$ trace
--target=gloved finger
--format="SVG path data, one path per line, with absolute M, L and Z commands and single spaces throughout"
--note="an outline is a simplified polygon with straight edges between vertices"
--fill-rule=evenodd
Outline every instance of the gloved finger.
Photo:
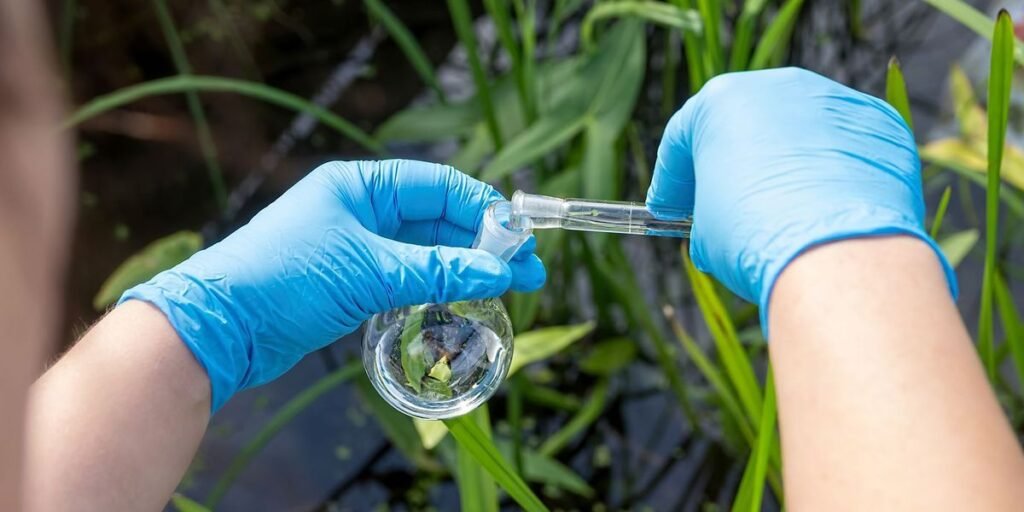
M 456 247 L 471 247 L 475 239 L 475 233 L 461 228 L 442 219 L 436 220 L 403 222 L 394 237 L 395 241 L 425 246 L 442 245 Z M 536 251 L 536 237 L 531 235 L 517 251 L 513 257 L 513 261 L 528 259 Z
M 393 295 L 393 307 L 426 303 L 439 303 L 488 298 L 500 296 L 508 290 L 512 282 L 512 272 L 508 264 L 497 257 L 481 250 L 443 246 L 422 246 L 402 243 L 384 239 L 385 252 L 394 257 L 378 258 L 381 273 L 385 283 Z
M 409 221 L 401 223 L 394 237 L 396 241 L 413 244 L 427 246 L 442 245 L 456 247 L 470 247 L 475 239 L 475 233 L 442 219 L 433 220 Z
M 530 235 L 530 236 L 517 251 L 512 257 L 512 261 L 522 261 L 528 259 L 533 256 L 536 250 L 537 241 L 535 235 Z
M 699 99 L 699 94 L 692 98 L 669 120 L 660 143 L 653 177 L 646 199 L 646 206 L 657 216 L 669 219 L 688 217 L 693 213 L 695 194 L 694 160 L 692 149 L 693 127 L 694 121 L 693 116 Z
M 443 219 L 461 228 L 476 233 L 485 208 L 492 202 L 505 198 L 491 186 L 446 165 L 410 160 L 388 160 L 372 163 L 377 165 L 381 186 L 374 187 L 374 208 L 384 208 L 379 217 L 394 218 L 400 222 Z
M 518 257 L 509 262 L 512 275 L 512 279 L 510 288 L 514 291 L 525 292 L 529 292 L 534 291 L 542 287 L 546 280 L 546 269 L 541 259 L 536 254 L 529 254 L 520 258 Z

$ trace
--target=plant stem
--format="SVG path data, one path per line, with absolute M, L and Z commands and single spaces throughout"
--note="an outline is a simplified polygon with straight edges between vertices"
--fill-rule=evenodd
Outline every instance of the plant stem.
M 351 123 L 330 111 L 291 93 L 262 84 L 248 81 L 221 77 L 189 75 L 179 76 L 150 81 L 123 88 L 95 98 L 78 108 L 63 124 L 63 128 L 70 128 L 98 115 L 149 96 L 195 91 L 226 92 L 247 96 L 299 112 L 305 112 L 372 152 L 379 154 L 384 151 L 380 143 Z
M 214 196 L 219 209 L 224 210 L 227 205 L 227 192 L 218 158 L 217 149 L 203 108 L 197 93 L 192 90 L 185 93 L 189 110 L 196 128 L 196 134 L 201 153 L 205 161 Z M 170 52 L 172 59 L 179 75 L 189 76 L 192 72 L 179 35 L 174 23 L 173 18 L 164 0 L 151 0 Z

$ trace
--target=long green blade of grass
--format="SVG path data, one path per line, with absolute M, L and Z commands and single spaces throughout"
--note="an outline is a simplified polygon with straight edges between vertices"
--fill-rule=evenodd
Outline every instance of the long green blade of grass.
M 749 69 L 756 70 L 766 68 L 785 51 L 788 46 L 788 42 L 799 13 L 805 0 L 787 0 L 767 28 L 756 49 L 750 63 Z
M 681 30 L 683 37 L 683 47 L 687 62 L 687 68 L 689 79 L 691 95 L 696 93 L 710 77 L 706 74 L 704 66 L 703 50 L 702 46 L 703 42 L 698 33 L 687 30 Z M 693 11 L 693 5 L 692 0 L 672 0 L 672 3 L 681 9 L 688 11 Z
M 200 91 L 233 93 L 251 97 L 299 112 L 306 112 L 314 116 L 319 121 L 374 153 L 382 153 L 383 149 L 378 142 L 354 125 L 341 117 L 298 96 L 263 84 L 241 80 L 220 77 L 191 75 L 159 79 L 126 87 L 96 98 L 79 107 L 63 124 L 63 128 L 69 128 L 101 114 L 146 97 L 190 91 Z
M 996 267 L 999 208 L 1000 175 L 1008 121 L 1013 74 L 1013 23 L 1008 13 L 1004 10 L 999 13 L 993 38 L 988 97 L 988 157 L 986 205 L 986 249 L 978 332 L 978 346 L 990 381 L 995 382 L 997 369 L 995 360 L 994 339 L 993 290 Z
M 360 396 L 366 404 L 383 432 L 397 450 L 418 468 L 437 471 L 441 468 L 427 454 L 412 419 L 398 411 L 389 404 L 376 392 L 367 376 L 363 374 L 356 381 Z
M 922 158 L 935 165 L 950 170 L 965 180 L 983 188 L 987 187 L 987 177 L 964 165 L 960 162 L 938 158 L 932 155 L 922 154 Z M 1024 219 L 1024 198 L 1009 187 L 1002 187 L 999 194 L 1000 198 L 1011 213 L 1020 219 Z M 961 186 L 961 201 L 970 206 L 971 194 L 966 186 Z M 964 210 L 969 215 L 973 214 L 974 209 L 965 206 Z
M 609 262 L 597 257 L 588 258 L 588 263 L 594 266 L 598 273 L 608 284 L 628 315 L 647 335 L 654 347 L 656 360 L 691 427 L 696 431 L 702 430 L 699 418 L 690 398 L 687 386 L 680 376 L 680 371 L 675 358 L 675 353 L 666 337 L 655 321 L 654 317 L 641 292 L 632 271 L 621 272 L 614 269 L 630 268 L 622 253 L 621 245 L 614 242 L 608 244 L 608 255 L 618 258 Z
M 465 49 L 476 89 L 476 94 L 495 148 L 500 149 L 503 145 L 502 131 L 497 119 L 494 104 L 491 97 L 491 87 L 479 56 L 478 45 L 475 35 L 471 12 L 467 0 L 446 0 L 457 36 Z
M 947 186 L 944 190 L 937 208 L 929 234 L 934 240 L 938 235 L 940 230 L 951 198 L 952 188 L 951 186 Z
M 594 6 L 587 14 L 582 24 L 580 35 L 585 46 L 589 48 L 593 45 L 593 38 L 594 26 L 598 21 L 609 18 L 630 17 L 638 18 L 653 23 L 677 29 L 687 33 L 698 35 L 702 34 L 704 29 L 699 12 L 692 9 L 684 9 L 668 4 L 650 1 L 627 1 L 611 3 L 600 3 Z
M 430 61 L 416 39 L 408 29 L 386 4 L 380 0 L 363 0 L 365 6 L 370 15 L 382 25 L 402 51 L 407 59 L 424 82 L 429 87 L 437 94 L 439 100 L 442 104 L 447 102 L 446 96 L 440 85 Z
M 710 331 L 723 366 L 748 416 L 754 424 L 759 424 L 762 399 L 761 392 L 751 364 L 739 340 L 731 318 L 717 294 L 710 278 L 697 270 L 690 260 L 687 251 L 683 248 L 682 253 L 685 271 L 690 281 L 700 310 Z
M 758 430 L 758 438 L 749 463 L 753 465 L 750 492 L 749 506 L 746 510 L 753 512 L 759 512 L 762 508 L 762 502 L 769 462 L 773 446 L 779 444 L 775 433 L 776 427 L 776 416 L 777 412 L 773 376 L 770 367 L 765 384 L 765 395 L 760 424 Z
M 898 60 L 894 57 L 889 60 L 886 84 L 886 99 L 899 113 L 910 129 L 913 130 L 913 122 L 909 98 L 904 77 Z
M 610 386 L 607 378 L 599 380 L 590 395 L 585 401 L 579 411 L 559 430 L 549 436 L 541 445 L 537 451 L 541 454 L 547 456 L 553 456 L 563 449 L 579 434 L 600 417 L 606 406 L 610 393 Z
M 217 205 L 222 209 L 227 206 L 227 191 L 218 157 L 218 153 L 206 115 L 198 95 L 195 91 L 185 91 L 186 101 L 196 129 L 196 135 L 207 169 Z M 171 14 L 164 0 L 151 0 L 176 68 L 180 75 L 189 76 L 192 72 L 181 40 Z
M 745 415 L 737 397 L 726 378 L 712 362 L 696 342 L 683 327 L 676 318 L 673 309 L 668 305 L 662 310 L 672 326 L 674 332 L 690 358 L 709 382 L 722 401 L 725 410 L 731 417 L 752 450 L 756 449 L 759 438 L 754 430 L 750 419 Z M 769 454 L 769 470 L 766 477 L 778 496 L 782 497 L 781 460 L 777 446 L 773 446 Z
M 498 498 L 494 480 L 469 450 L 456 438 L 457 443 L 456 460 L 456 479 L 459 491 L 461 509 L 485 512 L 498 512 Z M 491 439 L 490 422 L 488 409 L 486 403 L 463 417 L 474 424 L 480 431 L 489 445 L 489 449 L 498 450 Z
M 718 0 L 697 0 L 699 12 L 702 20 L 704 40 L 704 51 L 708 76 L 712 77 L 723 72 L 724 68 L 723 46 L 720 35 L 721 11 L 722 7 Z
M 460 447 L 475 459 L 477 463 L 485 469 L 504 491 L 524 509 L 529 512 L 544 511 L 548 509 L 514 470 L 509 462 L 504 459 L 497 448 L 472 417 L 464 416 L 443 421 Z
M 663 310 L 672 327 L 675 334 L 688 356 L 711 386 L 722 402 L 725 411 L 732 416 L 741 433 L 752 448 L 755 444 L 756 436 L 749 418 L 745 415 L 736 395 L 726 378 L 704 352 L 697 343 L 683 327 L 675 317 L 672 307 L 666 306 Z
M 323 377 L 291 399 L 280 409 L 239 453 L 231 462 L 225 472 L 217 481 L 205 502 L 208 508 L 215 509 L 232 484 L 258 453 L 287 425 L 297 416 L 323 395 L 364 372 L 360 361 L 354 361 Z
M 524 0 L 513 0 L 520 28 L 521 50 L 517 75 L 519 92 L 525 119 L 528 124 L 533 122 L 537 116 L 536 93 L 536 86 L 537 82 L 535 61 L 536 55 L 536 30 L 537 0 Z
M 736 23 L 735 34 L 733 38 L 729 69 L 733 71 L 741 71 L 746 69 L 750 59 L 756 25 L 768 0 L 746 0 L 741 11 Z
M 1005 280 L 1000 273 L 996 273 L 994 284 L 995 302 L 999 312 L 1007 345 L 1013 360 L 1018 382 L 1024 392 L 1024 321 L 1016 305 L 1012 294 Z
M 994 23 L 989 17 L 963 0 L 923 0 L 928 4 L 945 13 L 960 23 L 986 39 L 992 38 L 994 31 Z M 1012 54 L 1018 63 L 1024 64 L 1024 44 L 1014 40 Z

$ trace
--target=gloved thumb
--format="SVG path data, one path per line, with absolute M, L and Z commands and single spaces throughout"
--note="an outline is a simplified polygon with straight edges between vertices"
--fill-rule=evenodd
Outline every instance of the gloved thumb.
M 671 117 L 667 125 L 660 143 L 654 172 L 646 200 L 647 207 L 658 217 L 669 219 L 688 217 L 693 214 L 695 191 L 694 161 L 691 142 L 692 132 L 693 98 Z
M 443 246 L 421 246 L 386 240 L 387 252 L 392 256 L 380 262 L 385 285 L 392 291 L 393 307 L 397 307 L 427 303 L 440 303 L 489 298 L 500 296 L 508 290 L 512 281 L 512 274 L 507 262 L 483 250 Z

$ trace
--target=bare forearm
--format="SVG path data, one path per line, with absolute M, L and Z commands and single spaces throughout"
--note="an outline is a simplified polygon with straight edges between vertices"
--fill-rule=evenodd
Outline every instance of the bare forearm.
M 968 335 L 948 293 L 942 272 L 932 251 L 920 241 L 906 236 L 840 242 L 813 249 L 793 262 L 779 278 L 770 303 L 771 354 L 776 376 L 786 480 L 787 502 L 791 510 L 1013 510 L 1024 502 L 1024 457 L 985 378 Z
M 209 385 L 207 376 L 160 312 L 145 303 L 130 301 L 111 312 L 32 387 L 29 411 L 27 510 L 44 511 L 73 510 L 162 510 L 191 460 L 206 427 L 209 414 Z

